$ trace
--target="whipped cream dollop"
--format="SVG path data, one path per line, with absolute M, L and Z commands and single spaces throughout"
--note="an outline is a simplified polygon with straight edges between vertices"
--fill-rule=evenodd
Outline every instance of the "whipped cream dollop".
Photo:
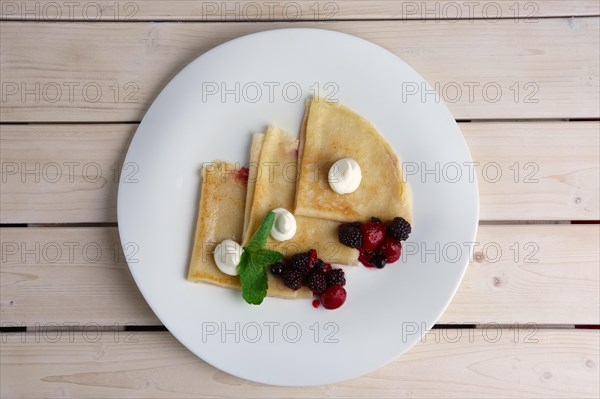
M 328 180 L 329 184 L 334 191 L 339 194 L 348 194 L 356 191 L 360 184 L 362 179 L 362 174 L 360 166 L 354 159 L 348 158 L 344 158 L 335 162 L 330 169 L 328 175 Z
M 224 240 L 215 248 L 214 255 L 214 260 L 221 272 L 233 276 L 239 275 L 238 266 L 241 261 L 241 256 L 243 252 L 242 246 L 233 240 Z
M 272 211 L 275 213 L 275 220 L 271 231 L 271 235 L 275 240 L 279 241 L 283 241 L 290 240 L 296 234 L 297 226 L 296 220 L 292 213 L 287 210 L 283 208 L 277 208 Z

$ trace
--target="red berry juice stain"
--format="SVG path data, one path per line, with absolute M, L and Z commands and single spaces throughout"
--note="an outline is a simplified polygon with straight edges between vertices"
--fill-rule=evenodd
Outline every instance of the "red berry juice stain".
M 249 174 L 249 168 L 247 167 L 243 167 L 236 171 L 236 179 L 241 182 L 243 183 L 247 183 L 248 182 Z

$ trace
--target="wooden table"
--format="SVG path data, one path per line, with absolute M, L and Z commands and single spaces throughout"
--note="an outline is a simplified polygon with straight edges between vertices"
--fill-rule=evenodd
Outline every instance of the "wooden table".
M 600 8 L 598 0 L 492 1 L 369 1 L 223 2 L 133 0 L 68 2 L 44 0 L 1 1 L 1 189 L 1 397 L 6 398 L 45 397 L 310 397 L 598 397 L 600 393 L 600 301 L 599 254 Z M 215 45 L 248 33 L 291 26 L 332 29 L 360 36 L 391 50 L 422 74 L 438 91 L 459 122 L 476 162 L 481 194 L 481 225 L 474 259 L 453 302 L 426 339 L 393 363 L 364 377 L 334 385 L 295 389 L 265 386 L 234 378 L 197 359 L 173 338 L 147 306 L 131 278 L 119 245 L 116 221 L 116 194 L 123 158 L 140 119 L 161 88 L 186 64 Z

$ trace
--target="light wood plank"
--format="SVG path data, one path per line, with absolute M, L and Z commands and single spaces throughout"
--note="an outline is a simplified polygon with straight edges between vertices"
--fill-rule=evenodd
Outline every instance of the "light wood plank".
M 2 161 L 2 189 L 0 195 L 1 223 L 23 223 L 112 222 L 116 222 L 116 200 L 120 172 L 127 149 L 137 125 L 56 125 L 36 126 L 0 125 L 0 154 Z
M 461 128 L 473 154 L 481 193 L 481 220 L 596 220 L 600 219 L 599 191 L 600 169 L 599 122 L 565 122 L 533 123 L 460 123 Z M 0 149 L 2 160 L 2 185 L 0 206 L 2 223 L 115 222 L 118 175 L 129 143 L 137 125 L 116 125 L 21 125 L 1 126 Z M 416 175 L 429 181 L 437 176 L 425 173 L 425 169 L 432 170 L 436 165 L 414 165 Z M 454 169 L 439 167 L 439 179 L 454 179 Z M 463 178 L 468 179 L 469 166 L 463 166 L 461 171 Z M 499 179 L 495 178 L 498 171 L 503 174 Z
M 0 19 L 24 21 L 127 21 L 138 20 L 171 21 L 226 21 L 241 22 L 264 21 L 332 20 L 355 19 L 392 19 L 407 20 L 412 19 L 453 20 L 457 19 L 506 18 L 520 19 L 559 16 L 587 16 L 600 14 L 598 1 L 593 0 L 557 0 L 537 2 L 507 0 L 481 1 L 472 3 L 449 0 L 430 0 L 414 1 L 378 0 L 365 2 L 364 0 L 343 0 L 287 1 L 277 2 L 242 0 L 211 1 L 177 0 L 164 3 L 156 0 L 79 2 L 65 3 L 48 0 L 5 1 L 0 9 Z
M 494 322 L 508 324 L 515 322 L 524 323 L 530 322 L 542 324 L 600 324 L 600 250 L 598 246 L 600 239 L 600 225 L 481 225 L 473 258 L 460 287 L 439 323 L 456 323 L 473 324 Z
M 481 220 L 545 220 L 556 219 L 579 220 L 600 220 L 600 123 L 594 122 L 560 123 L 462 123 L 460 127 L 468 143 L 474 162 L 478 162 L 477 169 L 481 208 L 480 216 Z
M 90 398 L 94 397 L 115 398 L 137 397 L 159 398 L 207 397 L 296 398 L 316 397 L 347 398 L 374 397 L 448 398 L 527 397 L 575 398 L 597 398 L 600 393 L 598 366 L 600 362 L 600 330 L 540 330 L 533 337 L 525 338 L 532 331 L 491 330 L 439 330 L 431 332 L 406 354 L 384 367 L 365 376 L 333 385 L 301 388 L 273 387 L 241 380 L 218 370 L 197 358 L 180 344 L 168 333 L 138 333 L 128 337 L 122 334 L 116 338 L 112 332 L 103 332 L 97 342 L 93 330 L 86 339 L 76 332 L 71 340 L 67 332 L 57 338 L 53 333 L 39 334 L 37 344 L 35 334 L 19 334 L 3 335 L 1 357 L 2 397 Z
M 370 40 L 392 51 L 417 70 L 440 92 L 457 119 L 538 118 L 598 118 L 600 114 L 600 18 L 547 18 L 531 23 L 517 23 L 511 20 L 489 21 L 481 20 L 442 24 L 435 21 L 380 21 L 272 23 L 211 23 L 189 24 L 167 23 L 69 23 L 5 22 L 0 27 L 1 60 L 3 95 L 0 120 L 7 122 L 83 121 L 138 121 L 159 91 L 181 68 L 212 47 L 245 34 L 272 29 L 291 27 L 307 27 L 339 30 Z M 419 89 L 418 95 L 427 93 Z
M 600 283 L 598 274 L 600 225 L 548 225 L 490 226 L 482 225 L 480 230 L 473 260 L 453 301 L 439 322 L 444 323 L 489 323 L 592 324 L 600 324 Z M 3 322 L 16 326 L 32 326 L 50 323 L 95 323 L 106 325 L 132 323 L 137 325 L 160 324 L 142 298 L 130 275 L 119 247 L 117 228 L 2 228 L 2 262 L 0 266 L 2 285 L 1 301 Z M 95 262 L 97 248 L 101 249 L 100 259 Z
M 29 326 L 71 323 L 95 323 L 106 326 L 131 324 L 142 325 L 156 325 L 160 323 L 141 295 L 127 267 L 116 228 L 5 228 L 1 229 L 2 260 L 0 264 L 2 279 L 1 305 L 3 326 Z

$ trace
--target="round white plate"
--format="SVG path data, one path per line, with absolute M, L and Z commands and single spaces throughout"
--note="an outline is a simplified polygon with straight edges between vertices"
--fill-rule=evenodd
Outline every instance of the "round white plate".
M 473 177 L 470 153 L 454 119 L 420 75 L 393 54 L 365 40 L 332 31 L 309 29 L 286 29 L 258 33 L 233 40 L 208 51 L 182 70 L 166 87 L 151 106 L 138 129 L 127 153 L 118 193 L 118 217 L 120 237 L 133 276 L 147 302 L 171 333 L 187 348 L 208 363 L 234 376 L 268 384 L 298 386 L 332 383 L 356 377 L 381 367 L 412 347 L 438 319 L 454 295 L 467 266 L 478 223 L 478 189 Z M 397 151 L 412 189 L 414 202 L 414 228 L 401 261 L 380 270 L 346 266 L 348 299 L 342 308 L 334 311 L 312 308 L 311 301 L 268 298 L 259 306 L 246 305 L 239 291 L 185 281 L 195 226 L 200 185 L 199 172 L 202 163 L 217 159 L 247 163 L 251 135 L 273 124 L 292 134 L 298 134 L 306 100 L 311 94 L 337 100 L 373 122 Z

